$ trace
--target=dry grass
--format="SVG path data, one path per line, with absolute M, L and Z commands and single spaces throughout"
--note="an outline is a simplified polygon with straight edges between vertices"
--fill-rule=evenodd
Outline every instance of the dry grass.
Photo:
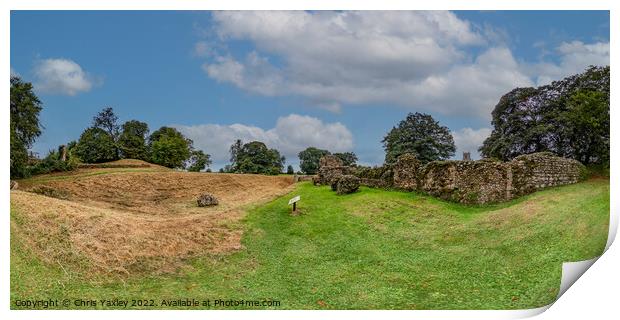
M 133 159 L 123 159 L 104 163 L 90 164 L 79 164 L 78 167 L 81 168 L 91 169 L 100 168 L 150 168 L 166 170 L 170 170 L 168 168 L 141 160 Z
M 242 175 L 176 172 L 168 170 L 112 172 L 72 174 L 69 178 L 31 179 L 21 184 L 21 191 L 11 191 L 11 204 L 20 214 L 22 222 L 15 226 L 15 232 L 22 234 L 36 254 L 51 263 L 72 264 L 89 273 L 93 270 L 126 274 L 145 272 L 156 273 L 173 271 L 182 264 L 183 259 L 200 254 L 226 252 L 241 248 L 240 242 L 242 231 L 237 221 L 244 216 L 244 207 L 266 201 L 291 191 L 293 178 L 280 176 Z M 43 186 L 71 195 L 71 201 L 56 199 L 24 191 L 35 190 Z M 198 208 L 195 201 L 198 195 L 205 192 L 213 193 L 221 203 L 218 207 Z

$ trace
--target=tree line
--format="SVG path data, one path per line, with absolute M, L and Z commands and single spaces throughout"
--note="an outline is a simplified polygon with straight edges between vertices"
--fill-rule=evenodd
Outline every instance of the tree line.
M 492 133 L 478 150 L 483 157 L 508 161 L 520 155 L 538 152 L 551 152 L 559 156 L 575 159 L 587 165 L 595 164 L 609 168 L 610 142 L 610 66 L 602 67 L 591 66 L 582 73 L 570 76 L 540 87 L 516 88 L 502 96 L 492 112 Z M 394 163 L 399 156 L 405 153 L 412 153 L 423 163 L 451 158 L 456 150 L 452 135 L 447 127 L 442 126 L 429 115 L 421 113 L 409 113 L 406 118 L 391 130 L 382 141 L 386 153 L 385 163 Z
M 602 164 L 609 167 L 610 135 L 610 67 L 592 67 L 582 73 L 536 88 L 517 88 L 502 96 L 492 113 L 493 131 L 479 149 L 482 156 L 506 161 L 522 154 L 545 151 L 549 151 L 561 156 L 578 160 L 586 164 Z M 209 167 L 211 163 L 210 155 L 193 147 L 193 141 L 174 128 L 163 126 L 149 135 L 148 124 L 137 120 L 130 120 L 118 126 L 118 118 L 111 107 L 105 108 L 93 118 L 92 125 L 82 133 L 78 141 L 71 141 L 66 147 L 67 160 L 60 162 L 60 151 L 52 150 L 45 159 L 33 164 L 29 159 L 28 150 L 41 133 L 42 127 L 38 119 L 42 104 L 33 91 L 32 85 L 12 75 L 11 80 L 10 123 L 11 177 L 21 177 L 45 172 L 73 169 L 78 162 L 97 163 L 127 158 L 139 159 L 172 168 L 199 171 Z M 454 155 L 456 147 L 449 129 L 441 124 L 428 114 L 416 112 L 410 113 L 387 133 L 381 142 L 385 151 L 385 163 L 394 163 L 401 154 L 410 153 L 423 163 L 448 159 Z M 230 163 L 219 172 L 268 174 L 295 173 L 291 164 L 284 170 L 286 159 L 278 150 L 268 147 L 261 141 L 243 142 L 237 139 L 230 147 Z M 332 152 L 314 147 L 309 147 L 299 153 L 300 173 L 313 174 L 317 172 L 320 158 Z M 355 165 L 358 158 L 352 151 L 332 154 L 342 160 L 344 165 Z
M 255 141 L 244 143 L 238 138 L 231 146 L 229 150 L 230 154 L 230 163 L 219 170 L 223 173 L 247 173 L 270 174 L 279 174 L 283 172 L 284 166 L 286 159 L 277 149 L 269 149 L 263 142 Z M 315 147 L 309 147 L 298 153 L 300 164 L 300 171 L 297 173 L 314 174 L 317 172 L 320 158 L 325 155 L 332 154 L 327 150 L 319 149 Z M 345 152 L 343 153 L 334 153 L 334 155 L 340 158 L 347 165 L 354 165 L 357 160 L 357 156 L 352 152 Z M 288 174 L 294 174 L 294 168 L 289 164 L 285 172 Z
M 93 118 L 92 125 L 81 134 L 79 140 L 68 144 L 68 150 L 69 154 L 77 156 L 80 161 L 88 163 L 99 163 L 123 159 L 138 159 L 171 168 L 184 169 L 189 171 L 196 172 L 206 169 L 211 163 L 210 155 L 201 150 L 194 148 L 193 141 L 174 128 L 163 126 L 150 134 L 148 124 L 137 120 L 130 120 L 119 126 L 117 117 L 111 107 L 106 107 Z
M 77 141 L 72 141 L 56 150 L 50 150 L 46 157 L 39 160 L 30 155 L 28 151 L 37 137 L 41 135 L 43 128 L 39 120 L 39 114 L 42 109 L 42 103 L 35 94 L 31 83 L 22 81 L 19 77 L 11 76 L 10 101 L 10 178 L 22 178 L 32 175 L 57 171 L 66 171 L 75 169 L 79 163 L 99 163 L 124 159 L 138 159 L 167 167 L 195 171 L 207 170 L 211 163 L 210 155 L 201 150 L 194 148 L 193 141 L 174 128 L 163 126 L 150 134 L 147 123 L 136 120 L 131 120 L 119 125 L 117 116 L 111 107 L 107 107 L 94 116 L 90 127 L 84 130 Z
M 483 156 L 509 160 L 519 155 L 536 152 L 549 151 L 561 156 L 578 160 L 585 164 L 601 164 L 609 166 L 610 136 L 610 67 L 596 67 L 592 66 L 582 73 L 565 78 L 537 88 L 517 88 L 503 95 L 492 113 L 493 130 L 479 150 Z

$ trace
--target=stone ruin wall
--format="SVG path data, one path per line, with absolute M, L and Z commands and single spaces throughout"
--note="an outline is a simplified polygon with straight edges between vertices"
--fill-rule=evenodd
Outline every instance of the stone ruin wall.
M 362 185 L 379 188 L 393 188 L 410 191 L 420 191 L 446 200 L 469 204 L 482 204 L 506 201 L 548 187 L 575 183 L 585 177 L 585 168 L 582 164 L 575 160 L 558 157 L 550 153 L 543 152 L 520 156 L 508 162 L 494 161 L 486 159 L 475 161 L 434 161 L 422 166 L 414 156 L 408 154 L 402 155 L 395 164 L 372 168 L 356 168 L 343 166 L 331 159 L 331 163 L 321 165 L 314 184 L 329 184 L 343 174 L 352 174 L 359 177 Z
M 488 161 L 436 161 L 428 164 L 421 169 L 420 175 L 418 175 L 419 185 L 418 190 L 440 198 L 446 200 L 464 203 L 475 203 L 479 204 L 497 202 L 508 200 L 506 196 L 509 184 L 509 170 L 506 169 L 505 163 Z

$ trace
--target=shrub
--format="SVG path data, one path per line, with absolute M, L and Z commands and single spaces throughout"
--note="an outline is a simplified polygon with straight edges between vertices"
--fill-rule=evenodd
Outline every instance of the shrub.
M 30 175 L 34 175 L 50 173 L 55 172 L 61 172 L 74 170 L 78 167 L 79 161 L 78 157 L 72 156 L 70 152 L 68 153 L 66 162 L 61 160 L 59 152 L 54 151 L 50 151 L 48 155 L 42 160 L 33 165 L 28 167 L 28 171 Z

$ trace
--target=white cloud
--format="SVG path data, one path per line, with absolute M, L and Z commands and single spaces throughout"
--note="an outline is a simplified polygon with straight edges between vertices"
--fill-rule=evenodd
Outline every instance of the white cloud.
M 268 96 L 276 95 L 280 89 L 284 87 L 284 80 L 279 72 L 269 62 L 266 58 L 259 56 L 257 52 L 253 51 L 247 55 L 244 63 L 239 62 L 229 56 L 217 56 L 214 63 L 210 64 L 206 63 L 203 66 L 203 70 L 211 77 L 221 82 L 230 82 L 241 88 L 245 89 Z
M 243 57 L 237 57 L 217 49 L 202 67 L 209 77 L 261 95 L 297 95 L 305 97 L 316 106 L 337 112 L 342 105 L 371 104 L 392 104 L 418 110 L 458 116 L 467 115 L 490 120 L 490 112 L 503 94 L 518 86 L 530 86 L 561 78 L 566 75 L 581 72 L 590 64 L 609 64 L 609 43 L 585 44 L 577 41 L 562 44 L 556 51 L 560 58 L 559 62 L 528 63 L 517 60 L 505 44 L 509 38 L 505 31 L 485 25 L 476 27 L 448 11 L 381 11 L 343 12 L 222 11 L 213 13 L 214 28 L 223 49 L 228 41 L 242 40 L 251 42 L 256 49 Z M 478 54 L 468 53 L 473 46 L 479 47 Z
M 81 66 L 72 60 L 64 59 L 45 59 L 37 63 L 34 69 L 35 83 L 35 88 L 45 92 L 69 95 L 72 96 L 82 92 L 87 92 L 93 87 L 94 83 L 93 79 L 83 70 Z
M 221 40 L 250 40 L 257 49 L 241 59 L 222 53 L 208 60 L 203 66 L 204 71 L 212 78 L 222 82 L 227 82 L 249 91 L 265 95 L 281 95 L 294 94 L 308 97 L 316 106 L 337 111 L 341 104 L 359 104 L 377 102 L 390 102 L 408 106 L 419 106 L 427 101 L 420 102 L 409 90 L 432 75 L 450 70 L 455 62 L 468 58 L 461 47 L 482 44 L 486 41 L 468 22 L 447 11 L 357 12 L 277 12 L 256 11 L 230 12 L 213 12 L 216 29 Z M 269 61 L 268 56 L 276 56 L 282 63 L 274 64 Z
M 259 127 L 240 124 L 225 125 L 215 124 L 205 124 L 189 126 L 177 125 L 173 126 L 194 141 L 194 146 L 210 154 L 215 163 L 226 163 L 229 158 L 229 147 L 237 139 L 247 142 L 256 140 L 264 142 L 268 147 L 278 149 L 289 160 L 295 161 L 299 152 L 308 147 L 312 146 L 336 152 L 353 151 L 353 137 L 350 131 L 342 124 L 338 122 L 332 123 L 326 123 L 314 117 L 292 114 L 278 119 L 274 128 L 266 130 Z
M 503 94 L 514 88 L 533 85 L 532 81 L 519 71 L 519 66 L 509 50 L 505 47 L 489 48 L 475 59 L 472 64 L 456 65 L 450 70 L 440 75 L 433 75 L 421 82 L 413 85 L 405 92 L 409 93 L 405 98 L 416 99 L 420 104 L 429 106 L 428 110 L 453 115 L 469 115 L 480 116 L 490 119 L 490 112 Z
M 452 134 L 457 150 L 455 154 L 455 159 L 461 159 L 463 152 L 470 152 L 472 159 L 479 159 L 480 157 L 478 149 L 482 144 L 487 137 L 491 134 L 492 130 L 491 128 L 481 128 L 477 129 L 467 128 L 463 128 L 458 131 L 453 131 Z
M 609 42 L 598 42 L 590 44 L 586 44 L 580 41 L 574 41 L 570 42 L 562 42 L 555 50 L 559 56 L 559 61 L 557 64 L 548 62 L 532 63 L 523 63 L 523 72 L 536 79 L 536 85 L 543 85 L 548 84 L 554 80 L 558 80 L 570 75 L 583 72 L 589 65 L 602 66 L 610 65 L 610 46 Z
M 212 56 L 215 52 L 211 45 L 205 41 L 200 41 L 195 44 L 193 52 L 194 55 L 200 57 L 207 57 Z

